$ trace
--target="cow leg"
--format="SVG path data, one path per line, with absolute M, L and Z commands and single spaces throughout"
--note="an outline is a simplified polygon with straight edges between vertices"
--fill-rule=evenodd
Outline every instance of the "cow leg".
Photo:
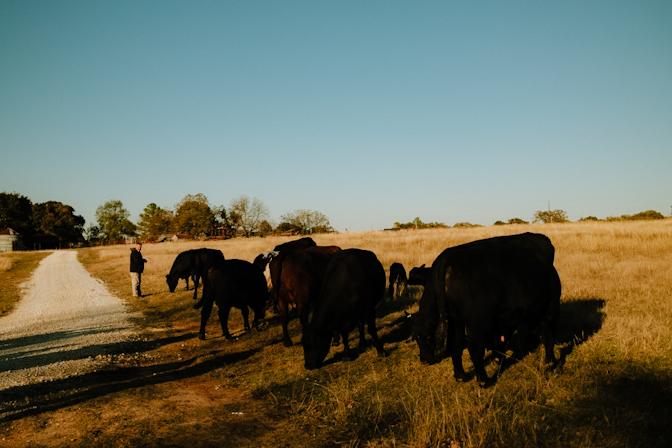
M 231 307 L 230 305 L 226 306 L 220 306 L 218 310 L 219 318 L 223 336 L 227 339 L 233 339 L 232 335 L 229 333 L 228 326 L 228 319 Z
M 364 352 L 366 349 L 367 343 L 366 345 L 365 334 L 365 322 L 360 320 L 359 325 L 359 348 L 360 352 Z
M 351 360 L 355 358 L 349 346 L 349 335 L 347 331 L 342 331 L 340 332 L 343 342 L 344 348 L 343 355 L 345 359 Z
M 376 348 L 378 355 L 383 356 L 387 356 L 388 353 L 385 351 L 382 343 L 378 337 L 376 325 L 375 320 L 375 315 L 369 318 L 367 323 L 368 331 L 373 341 L 374 347 Z
M 243 305 L 241 308 L 241 312 L 243 319 L 244 324 L 244 328 L 247 332 L 251 331 L 251 329 L 249 323 L 249 311 L 247 306 Z
M 197 300 L 197 294 L 199 282 L 199 276 L 200 275 L 196 274 L 194 276 L 194 287 L 193 300 Z
M 519 325 L 512 339 L 513 352 L 513 358 L 516 360 L 520 360 L 528 353 L 530 341 L 529 327 L 524 323 Z
M 252 324 L 253 327 L 259 331 L 261 329 L 262 325 L 262 319 L 264 318 L 265 314 L 265 307 L 262 303 L 262 305 L 257 307 L 257 309 L 253 308 L 254 316 Z
M 213 300 L 209 299 L 204 301 L 203 307 L 201 310 L 201 323 L 199 333 L 199 339 L 205 340 L 205 331 L 208 319 L 209 319 L 213 306 Z M 221 308 L 219 310 L 221 313 Z
M 211 293 L 210 288 L 206 287 L 206 285 L 204 281 L 203 284 L 203 288 L 201 296 L 201 299 L 197 301 L 196 302 L 193 306 L 194 309 L 197 309 L 203 305 L 204 301 L 206 301 L 206 297 L 210 295 Z M 195 276 L 194 279 L 194 295 L 193 299 L 196 300 L 197 298 L 197 293 L 198 283 L 197 278 L 199 278 Z
M 556 366 L 558 362 L 555 356 L 554 350 L 555 340 L 555 335 L 551 324 L 544 322 L 542 325 L 542 337 L 544 346 L 545 356 L 545 363 L 554 366 Z
M 189 274 L 185 279 L 186 287 L 185 285 L 185 290 L 189 290 L 189 276 L 190 278 Z
M 457 321 L 459 322 L 452 322 L 451 326 L 453 331 L 452 346 L 451 355 L 454 374 L 454 378 L 458 381 L 466 381 L 467 379 L 463 366 L 462 359 L 462 355 L 464 344 L 464 323 Z
M 488 376 L 484 366 L 484 358 L 485 350 L 484 346 L 481 341 L 473 340 L 468 345 L 468 350 L 474 366 L 477 378 L 481 387 L 484 387 L 490 384 L 490 379 Z
M 284 301 L 280 301 L 278 309 L 280 316 L 283 334 L 283 344 L 287 347 L 292 346 L 292 341 L 289 335 L 288 328 L 288 302 Z

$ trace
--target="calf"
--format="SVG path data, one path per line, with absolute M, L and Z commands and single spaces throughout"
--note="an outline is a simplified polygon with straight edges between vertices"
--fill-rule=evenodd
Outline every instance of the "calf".
M 254 313 L 253 325 L 257 328 L 264 315 L 265 307 L 268 296 L 263 274 L 257 267 L 246 261 L 234 259 L 227 260 L 209 269 L 207 275 L 207 283 L 204 283 L 203 304 L 199 334 L 199 339 L 205 339 L 205 334 L 206 325 L 215 302 L 218 307 L 218 313 L 224 338 L 233 339 L 228 330 L 228 318 L 231 307 L 240 308 L 243 318 L 245 330 L 250 330 L 248 318 L 248 308 L 252 309 Z
M 401 263 L 395 262 L 391 264 L 389 272 L 390 273 L 389 278 L 388 296 L 390 300 L 394 299 L 395 291 L 397 296 L 398 296 L 405 292 L 408 281 L 405 268 Z
M 429 278 L 431 272 L 431 268 L 427 268 L 424 263 L 421 267 L 413 267 L 409 272 L 408 285 L 417 286 L 424 286 Z
M 503 341 L 512 341 L 516 357 L 523 356 L 529 333 L 537 331 L 542 334 L 547 362 L 554 363 L 554 331 L 559 306 L 561 287 L 557 272 L 552 264 L 554 249 L 548 238 L 542 235 L 530 233 L 485 239 L 446 249 L 434 260 L 414 324 L 415 336 L 419 346 L 421 362 L 435 363 L 447 347 L 452 358 L 454 375 L 460 381 L 466 379 L 462 364 L 462 353 L 465 341 L 480 385 L 486 385 L 491 382 L 484 368 L 484 351 L 486 347 L 495 347 L 504 351 Z
M 360 338 L 359 345 L 362 351 L 365 347 L 364 325 L 367 326 L 375 347 L 380 355 L 385 354 L 383 346 L 377 335 L 375 316 L 376 304 L 382 301 L 385 291 L 385 272 L 382 265 L 373 252 L 357 249 L 347 249 L 333 255 L 327 266 L 323 283 L 318 297 L 314 304 L 304 328 L 302 340 L 304 353 L 304 364 L 307 369 L 320 368 L 329 351 L 332 336 L 336 331 L 342 335 L 345 356 L 351 356 L 348 340 L 349 332 L 357 326 L 359 329 Z

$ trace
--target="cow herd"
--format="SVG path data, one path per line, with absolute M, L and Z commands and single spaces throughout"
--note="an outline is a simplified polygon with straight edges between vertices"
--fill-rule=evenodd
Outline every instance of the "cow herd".
M 350 359 L 354 355 L 349 346 L 349 335 L 356 327 L 359 331 L 359 351 L 366 348 L 366 328 L 379 355 L 387 355 L 376 329 L 376 308 L 383 301 L 386 289 L 391 300 L 404 293 L 407 285 L 424 285 L 418 312 L 413 315 L 413 337 L 418 344 L 420 360 L 431 365 L 450 355 L 455 378 L 460 381 L 467 380 L 462 364 L 462 351 L 467 347 L 479 384 L 485 386 L 496 381 L 485 372 L 485 349 L 491 349 L 502 365 L 506 362 L 505 353 L 511 348 L 514 359 L 519 359 L 543 340 L 546 363 L 555 365 L 554 340 L 561 288 L 559 276 L 553 265 L 555 250 L 549 238 L 542 234 L 524 233 L 479 240 L 445 249 L 430 266 L 413 267 L 408 274 L 400 263 L 392 263 L 387 289 L 384 267 L 373 252 L 360 249 L 342 249 L 337 246 L 319 246 L 310 238 L 303 238 L 276 246 L 273 250 L 258 255 L 253 262 L 226 258 L 219 250 L 199 249 L 183 252 L 177 256 L 166 279 L 170 292 L 174 291 L 180 279 L 193 280 L 195 301 L 200 278 L 203 284 L 202 297 L 193 307 L 202 309 L 199 338 L 206 339 L 206 323 L 216 303 L 223 336 L 230 340 L 227 321 L 231 307 L 240 308 L 246 330 L 250 330 L 249 309 L 254 313 L 252 325 L 258 328 L 263 321 L 267 305 L 271 304 L 281 320 L 284 345 L 289 346 L 293 343 L 287 328 L 291 308 L 295 310 L 301 324 L 305 368 L 314 369 L 322 366 L 332 345 L 340 340 L 344 347 L 343 355 Z

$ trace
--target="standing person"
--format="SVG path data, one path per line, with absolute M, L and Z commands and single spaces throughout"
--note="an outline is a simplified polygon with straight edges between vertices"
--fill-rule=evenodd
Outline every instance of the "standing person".
M 141 288 L 141 278 L 144 267 L 144 263 L 148 261 L 141 256 L 142 243 L 137 242 L 134 248 L 131 248 L 130 261 L 130 271 L 132 290 L 132 295 L 135 297 L 142 297 Z

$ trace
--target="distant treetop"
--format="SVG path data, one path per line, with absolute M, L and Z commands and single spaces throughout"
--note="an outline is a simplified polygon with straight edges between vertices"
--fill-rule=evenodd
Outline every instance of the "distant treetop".
M 422 221 L 418 216 L 412 221 L 405 223 L 394 222 L 394 229 L 416 229 L 439 228 L 445 228 L 449 227 L 445 224 L 440 222 L 432 222 L 426 223 Z

